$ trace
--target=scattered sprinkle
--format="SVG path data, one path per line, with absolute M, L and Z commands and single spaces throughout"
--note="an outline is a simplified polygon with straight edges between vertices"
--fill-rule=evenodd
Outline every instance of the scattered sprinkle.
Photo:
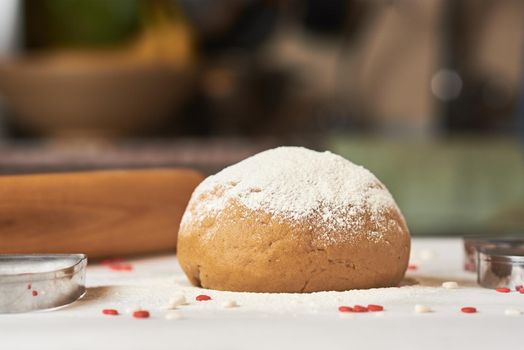
M 116 258 L 111 258 L 105 259 L 101 261 L 101 264 L 107 267 L 112 270 L 117 271 L 129 271 L 133 270 L 133 266 L 131 264 L 127 263 L 126 263 L 124 259 L 120 257 L 114 257 Z
M 338 307 L 338 311 L 342 313 L 348 313 L 355 312 L 359 313 L 371 311 L 374 312 L 382 311 L 384 310 L 383 306 L 379 305 L 371 304 L 366 307 L 361 305 L 356 305 L 352 307 L 350 306 L 340 306 Z
M 466 313 L 476 313 L 477 311 L 478 310 L 474 307 L 463 307 L 459 310 L 461 310 L 461 312 Z
M 510 288 L 504 287 L 500 287 L 495 289 L 497 292 L 504 293 L 509 293 L 511 291 Z
M 234 300 L 228 300 L 224 302 L 223 301 L 222 306 L 225 308 L 234 308 L 238 306 L 237 302 Z
M 102 312 L 105 315 L 113 315 L 111 316 L 119 315 L 119 312 L 115 309 L 103 309 Z
M 150 315 L 149 311 L 145 310 L 137 310 L 132 313 L 132 316 L 135 318 L 149 318 L 150 316 Z
M 34 297 L 38 296 L 38 292 L 35 290 L 32 291 L 32 296 Z
M 372 312 L 376 312 L 383 311 L 384 309 L 384 307 L 380 305 L 373 304 L 369 304 L 367 307 L 368 310 Z
M 459 286 L 457 282 L 453 281 L 447 281 L 442 283 L 442 287 L 446 289 L 457 289 Z
M 32 286 L 31 283 L 27 284 L 27 288 L 29 291 L 32 287 Z
M 339 306 L 338 308 L 339 312 L 353 312 L 353 308 L 349 306 Z
M 519 289 L 519 293 L 522 294 L 524 294 L 524 288 L 520 288 L 522 289 Z
M 413 271 L 417 270 L 418 268 L 419 267 L 415 264 L 409 264 L 407 268 L 408 270 Z
M 504 312 L 505 315 L 510 316 L 517 316 L 522 314 L 522 312 L 520 310 L 516 309 L 506 309 Z
M 416 304 L 414 307 L 415 314 L 416 313 L 430 313 L 434 311 L 430 307 L 426 305 Z
M 113 263 L 115 264 L 111 264 L 107 265 L 108 268 L 114 271 L 131 271 L 133 270 L 133 266 L 131 264 L 127 263 Z
M 353 311 L 356 312 L 367 312 L 369 311 L 367 307 L 359 305 L 355 305 L 353 308 Z
M 475 264 L 470 262 L 466 262 L 465 264 L 464 262 L 464 270 L 472 272 L 475 272 L 476 270 L 476 268 Z
M 521 285 L 517 285 L 516 287 L 515 285 L 515 289 L 517 292 L 521 292 L 519 291 L 524 287 Z
M 185 296 L 182 294 L 176 294 L 170 299 L 168 307 L 169 309 L 173 309 L 179 306 L 186 305 L 187 303 Z
M 210 296 L 206 295 L 199 295 L 195 298 L 197 302 L 198 301 L 207 301 L 213 299 Z

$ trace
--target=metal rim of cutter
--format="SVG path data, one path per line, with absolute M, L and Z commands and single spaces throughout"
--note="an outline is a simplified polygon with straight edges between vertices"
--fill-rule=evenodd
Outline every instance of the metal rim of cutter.
M 505 287 L 513 289 L 520 288 L 524 283 L 524 241 L 512 241 L 511 243 L 505 242 L 500 246 L 480 248 L 477 255 L 477 281 L 482 287 L 491 288 Z
M 87 256 L 83 254 L 0 254 L 0 313 L 17 313 L 58 308 L 72 303 L 82 297 L 85 293 L 85 278 L 87 262 Z
M 463 237 L 464 251 L 465 254 L 464 259 L 464 270 L 472 272 L 478 272 L 478 265 L 479 251 L 488 249 L 524 247 L 524 238 L 516 236 L 467 236 Z

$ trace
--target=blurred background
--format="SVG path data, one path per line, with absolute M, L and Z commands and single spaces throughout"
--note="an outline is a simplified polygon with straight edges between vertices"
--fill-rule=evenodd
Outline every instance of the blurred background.
M 354 0 L 38 0 L 1 0 L 0 5 L 0 173 L 26 173 L 105 168 L 132 168 L 178 166 L 191 166 L 210 173 L 261 150 L 280 145 L 301 145 L 320 150 L 329 149 L 371 169 L 390 189 L 406 217 L 413 235 L 512 234 L 524 231 L 524 2 L 516 0 Z

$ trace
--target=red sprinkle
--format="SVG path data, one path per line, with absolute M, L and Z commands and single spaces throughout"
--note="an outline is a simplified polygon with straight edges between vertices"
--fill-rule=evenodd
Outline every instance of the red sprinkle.
M 523 287 L 522 285 L 517 285 L 516 287 L 515 285 L 515 290 L 519 292 L 522 292 L 520 291 L 524 288 Z
M 114 271 L 129 271 L 133 270 L 133 266 L 125 261 L 123 258 L 119 257 L 114 257 L 116 258 L 111 258 L 102 260 L 101 263 L 103 265 Z
M 360 305 L 356 305 L 353 307 L 353 311 L 356 312 L 367 312 L 369 311 L 368 308 Z
M 113 309 L 103 309 L 102 312 L 104 315 L 119 315 L 119 312 L 117 310 Z
M 418 269 L 418 266 L 414 264 L 409 264 L 407 268 L 409 270 L 413 271 Z
M 355 310 L 352 307 L 348 306 L 341 306 L 337 309 L 341 312 L 352 312 Z
M 466 313 L 476 313 L 477 311 L 478 310 L 474 307 L 462 307 L 461 310 L 461 312 Z
M 31 283 L 27 284 L 27 288 L 29 291 L 32 287 L 32 286 Z
M 38 292 L 35 290 L 32 291 L 32 296 L 34 297 L 38 296 Z
M 469 262 L 466 262 L 464 265 L 464 270 L 472 272 L 475 272 L 476 270 L 476 268 L 474 264 Z
M 107 265 L 108 268 L 115 271 L 131 271 L 133 270 L 133 266 L 131 264 L 125 263 L 112 263 Z
M 498 292 L 503 293 L 509 293 L 511 291 L 510 288 L 502 287 L 494 289 Z
M 206 295 L 198 295 L 195 299 L 198 301 L 207 301 L 213 299 L 210 296 Z
M 136 318 L 149 318 L 150 316 L 150 315 L 149 311 L 145 310 L 136 310 L 138 311 L 134 311 L 132 315 Z
M 376 312 L 383 311 L 384 309 L 384 307 L 380 305 L 371 304 L 370 303 L 367 307 L 368 310 L 372 312 Z

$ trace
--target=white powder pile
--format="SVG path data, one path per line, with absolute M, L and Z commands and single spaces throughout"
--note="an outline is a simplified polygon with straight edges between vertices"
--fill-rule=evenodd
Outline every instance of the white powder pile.
M 376 241 L 381 239 L 380 231 L 386 227 L 398 223 L 385 221 L 383 214 L 386 209 L 393 208 L 398 210 L 390 193 L 370 171 L 330 152 L 318 152 L 299 147 L 281 147 L 260 153 L 224 169 L 215 175 L 209 177 L 198 186 L 192 197 L 193 209 L 186 212 L 182 221 L 182 226 L 193 220 L 197 221 L 215 216 L 233 200 L 251 210 L 262 211 L 271 214 L 276 218 L 299 222 L 306 219 L 316 223 L 321 229 L 317 230 L 319 237 L 327 243 L 334 243 L 351 237 L 340 236 L 340 232 L 358 232 L 363 225 L 371 223 L 374 229 L 367 232 L 368 239 Z
M 126 322 L 132 318 L 123 312 L 130 307 L 131 312 L 137 309 L 145 309 L 151 312 L 150 322 L 164 322 L 164 315 L 169 319 L 181 319 L 189 325 L 183 327 L 201 327 L 201 320 L 211 320 L 211 327 L 230 318 L 251 322 L 262 319 L 261 327 L 273 327 L 284 320 L 320 320 L 326 329 L 340 320 L 339 307 L 343 305 L 358 305 L 378 304 L 384 306 L 384 313 L 352 313 L 357 322 L 368 322 L 369 327 L 406 327 L 411 330 L 422 318 L 435 320 L 433 326 L 451 329 L 461 322 L 462 314 L 459 309 L 464 306 L 472 306 L 481 311 L 471 316 L 487 324 L 500 323 L 501 316 L 518 318 L 523 316 L 520 295 L 516 292 L 503 295 L 477 285 L 475 275 L 462 270 L 460 262 L 463 246 L 462 239 L 437 239 L 425 238 L 412 241 L 415 252 L 430 248 L 438 259 L 432 266 L 421 266 L 421 274 L 416 281 L 408 277 L 401 284 L 401 288 L 383 288 L 337 292 L 333 291 L 310 293 L 253 293 L 231 292 L 203 289 L 191 286 L 181 269 L 174 254 L 131 261 L 135 269 L 127 272 L 115 272 L 104 266 L 92 265 L 88 267 L 86 296 L 70 307 L 48 314 L 52 318 L 82 317 L 88 319 L 105 317 L 100 313 L 103 308 L 113 308 L 122 312 L 122 317 L 112 318 L 109 322 Z M 450 275 L 461 287 L 451 291 L 441 287 L 442 282 L 450 281 Z M 184 305 L 179 305 L 176 310 L 165 310 L 171 301 L 185 299 Z M 203 302 L 196 301 L 196 295 L 207 294 L 213 299 Z M 381 317 L 393 323 L 375 323 L 376 317 Z M 223 305 L 231 305 L 232 300 L 238 306 L 226 309 Z M 46 315 L 40 314 L 36 325 L 41 328 L 41 318 Z M 522 322 L 511 318 L 505 322 Z M 506 323 L 514 326 L 518 323 Z
M 265 318 L 269 315 L 285 315 L 292 317 L 299 315 L 314 315 L 332 317 L 338 317 L 338 307 L 342 305 L 359 305 L 378 304 L 383 305 L 387 313 L 392 315 L 405 314 L 411 314 L 415 303 L 423 303 L 427 305 L 442 305 L 449 298 L 460 298 L 459 294 L 447 295 L 442 293 L 440 288 L 420 286 L 407 286 L 400 288 L 384 288 L 338 292 L 333 291 L 310 293 L 249 293 L 206 290 L 176 282 L 170 277 L 136 279 L 133 283 L 127 282 L 118 285 L 107 287 L 103 290 L 91 287 L 87 296 L 77 304 L 80 309 L 87 308 L 94 314 L 98 315 L 101 309 L 108 307 L 120 310 L 125 310 L 132 305 L 131 312 L 137 309 L 144 309 L 150 311 L 153 318 L 165 315 L 168 319 L 175 318 L 179 315 L 189 319 L 233 317 L 243 317 L 242 314 L 247 315 L 251 318 Z M 170 300 L 174 294 L 184 295 L 187 302 L 174 310 L 165 307 L 170 305 Z M 211 296 L 211 300 L 203 302 L 196 301 L 196 295 L 205 294 Z M 97 307 L 92 306 L 96 300 Z M 224 309 L 229 311 L 224 315 Z M 171 315 L 175 311 L 175 316 Z

